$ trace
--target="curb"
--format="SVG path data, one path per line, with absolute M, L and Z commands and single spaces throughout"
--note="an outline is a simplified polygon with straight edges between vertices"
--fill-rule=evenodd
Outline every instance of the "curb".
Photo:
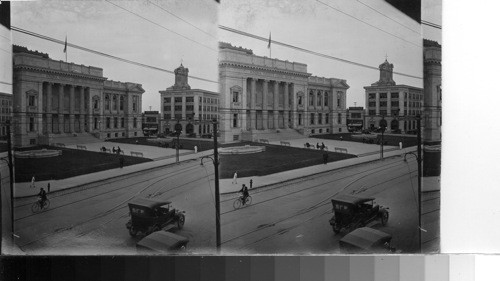
M 91 181 L 73 186 L 53 191 L 47 194 L 47 195 L 52 194 L 62 193 L 66 191 L 74 189 L 106 180 L 110 180 L 119 178 L 124 177 L 132 176 L 139 173 L 156 169 L 177 165 L 177 163 L 167 163 L 169 164 L 165 164 L 140 170 L 125 174 L 113 176 L 103 180 L 97 180 Z M 38 196 L 39 195 L 27 195 L 23 196 L 17 196 L 19 197 L 14 196 L 14 199 L 25 199 Z M 186 162 L 201 158 L 199 157 L 196 158 L 188 159 L 180 161 L 178 162 L 181 163 Z M 92 188 L 91 186 L 89 189 Z
M 351 165 L 347 165 L 342 167 L 333 168 L 328 170 L 315 173 L 307 175 L 306 177 L 314 176 L 317 175 L 346 168 L 364 164 L 379 161 L 382 159 L 375 159 L 376 160 L 365 161 L 367 162 L 356 163 Z M 254 190 L 269 187 L 275 185 L 284 183 L 296 180 L 302 177 L 297 177 L 295 178 L 288 178 L 282 181 L 274 182 L 276 183 L 271 183 L 264 185 L 256 187 L 254 187 L 250 190 Z M 228 195 L 237 194 L 240 192 L 238 191 L 232 191 L 228 192 L 220 193 L 220 195 Z M 397 157 L 400 157 L 400 155 L 394 155 L 383 159 L 389 159 Z

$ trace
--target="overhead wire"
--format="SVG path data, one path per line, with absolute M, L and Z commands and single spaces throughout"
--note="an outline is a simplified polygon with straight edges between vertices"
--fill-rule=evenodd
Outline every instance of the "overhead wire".
M 150 65 L 134 61 L 105 53 L 91 49 L 78 45 L 72 43 L 57 39 L 37 33 L 13 26 L 10 27 L 14 31 L 28 35 L 52 42 L 63 45 L 67 44 L 67 46 L 87 52 L 105 57 L 123 62 L 138 66 L 155 70 L 172 74 L 176 75 L 173 71 Z M 217 81 L 190 75 L 190 78 L 197 80 L 202 81 L 213 83 L 220 83 Z
M 177 35 L 185 39 L 216 52 L 218 52 L 218 50 L 206 45 L 199 42 L 181 34 L 169 29 L 164 26 L 153 21 L 134 12 L 119 5 L 108 0 L 104 0 L 104 1 L 109 3 L 140 18 L 157 26 L 161 28 Z
M 390 17 L 379 11 L 367 4 L 361 1 L 357 0 L 354 0 L 361 4 L 365 6 L 379 14 L 392 21 L 415 33 L 420 34 L 422 33 L 420 31 L 416 31 L 397 21 Z
M 442 29 L 442 26 L 434 23 L 422 20 L 421 19 L 421 24 L 436 28 L 437 29 Z
M 397 38 L 410 44 L 419 48 L 422 48 L 422 46 L 414 43 L 401 37 L 382 29 L 376 26 L 358 18 L 347 13 L 341 10 L 330 5 L 319 0 L 315 0 L 318 2 L 330 8 L 331 9 L 336 11 L 347 16 L 365 24 L 374 28 L 380 31 L 393 37 Z

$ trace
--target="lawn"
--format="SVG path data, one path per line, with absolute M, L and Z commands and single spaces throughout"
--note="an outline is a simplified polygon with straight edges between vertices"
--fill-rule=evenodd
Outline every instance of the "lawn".
M 62 155 L 55 157 L 27 159 L 29 158 L 15 158 L 15 182 L 26 182 L 30 181 L 34 175 L 37 181 L 56 179 L 62 179 L 76 176 L 120 167 L 119 156 L 114 154 L 96 152 L 56 147 L 45 147 L 43 148 L 63 150 Z M 152 161 L 151 159 L 127 156 L 123 156 L 124 160 L 124 166 L 134 165 L 140 163 Z M 40 147 L 30 149 L 40 149 Z
M 402 142 L 403 147 L 409 147 L 417 145 L 417 138 L 415 137 L 400 135 L 401 136 L 391 135 L 384 135 L 384 144 L 391 146 L 399 146 L 399 142 Z M 357 138 L 353 138 L 351 133 L 345 133 L 343 134 L 338 134 L 322 135 L 314 136 L 314 138 L 323 139 L 328 139 L 339 140 L 342 138 L 343 141 L 362 142 L 362 139 Z M 375 143 L 378 143 L 381 138 L 381 134 L 379 134 Z
M 198 146 L 198 151 L 203 151 L 213 149 L 213 139 L 210 141 L 204 141 L 194 138 L 192 139 L 180 139 L 180 143 L 183 149 L 194 150 L 194 146 Z M 147 139 L 154 137 L 136 137 L 138 138 L 114 139 L 107 140 L 111 142 L 121 143 L 134 144 L 145 145 L 152 146 L 163 147 L 165 146 L 157 142 L 147 141 Z M 172 143 L 168 141 L 169 147 L 172 147 Z M 173 138 L 167 138 L 163 140 L 170 140 Z
M 252 154 L 228 155 L 220 155 L 220 177 L 223 179 L 232 178 L 236 170 L 239 177 L 260 176 L 316 165 L 323 163 L 323 151 L 273 145 L 266 145 L 266 151 Z M 354 155 L 330 152 L 328 152 L 328 162 L 332 162 L 355 157 Z M 237 145 L 243 145 L 247 144 L 254 145 L 264 145 L 259 143 L 241 143 Z

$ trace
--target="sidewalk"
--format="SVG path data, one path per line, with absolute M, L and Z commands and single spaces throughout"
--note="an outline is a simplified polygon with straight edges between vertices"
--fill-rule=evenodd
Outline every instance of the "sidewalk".
M 237 184 L 233 184 L 233 179 L 220 179 L 220 194 L 230 194 L 239 192 L 243 183 L 250 189 L 250 179 L 253 179 L 252 189 L 260 188 L 279 183 L 329 171 L 378 160 L 380 159 L 380 154 L 378 153 L 367 155 L 368 156 L 347 159 L 328 163 L 326 165 L 322 164 L 278 173 L 264 176 L 257 176 L 241 178 L 237 178 Z M 396 150 L 384 152 L 384 158 L 387 158 L 395 156 L 399 156 L 406 152 L 416 151 L 417 147 L 409 147 L 402 150 Z
M 47 185 L 50 181 L 51 188 L 49 194 L 55 192 L 72 188 L 92 183 L 119 177 L 164 166 L 175 164 L 175 155 L 165 159 L 133 165 L 120 168 L 111 169 L 94 173 L 88 174 L 60 180 L 40 181 L 35 182 L 35 188 L 30 188 L 31 182 L 15 183 L 14 186 L 14 197 L 17 198 L 36 196 L 42 186 L 48 193 Z M 208 150 L 206 151 L 195 153 L 193 151 L 181 153 L 179 159 L 181 161 L 185 161 L 200 158 L 204 156 L 213 154 L 213 150 Z

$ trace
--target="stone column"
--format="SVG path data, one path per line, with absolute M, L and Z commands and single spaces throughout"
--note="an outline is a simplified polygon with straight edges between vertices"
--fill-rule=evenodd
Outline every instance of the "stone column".
M 85 106 L 84 108 L 85 102 L 85 98 L 83 85 L 79 87 L 80 105 L 80 111 L 79 109 L 80 117 L 80 132 L 84 132 L 85 130 Z
M 274 97 L 273 106 L 273 113 L 274 129 L 278 129 L 279 127 L 279 92 L 278 94 L 279 88 L 279 83 L 278 81 L 274 81 L 274 94 L 273 99 Z
M 94 112 L 93 106 L 93 102 L 89 87 L 87 87 L 84 89 L 85 95 L 89 96 L 88 97 L 88 116 L 87 114 L 88 131 L 89 133 L 93 131 L 94 129 L 93 110 Z
M 380 115 L 380 95 L 378 91 L 376 94 L 376 114 L 377 116 Z
M 392 100 L 391 96 L 391 92 L 388 92 L 387 95 L 387 116 L 390 117 L 392 116 L 391 107 L 392 107 L 391 104 Z M 386 120 L 388 121 L 388 128 L 390 128 L 390 120 Z
M 64 89 L 64 84 L 57 84 L 59 85 L 58 92 L 59 96 L 58 97 L 59 105 L 58 103 L 58 108 L 59 128 L 59 133 L 64 133 Z
M 263 80 L 263 104 L 262 108 L 263 122 L 263 129 L 266 130 L 268 129 L 268 111 L 267 102 L 268 88 L 268 84 L 269 80 Z
M 74 124 L 75 120 L 74 109 L 75 111 L 75 87 L 74 85 L 70 85 L 70 99 L 69 103 L 70 107 L 69 109 L 70 117 L 70 132 L 73 133 L 75 132 Z
M 182 117 L 180 117 L 184 120 L 186 120 L 187 119 L 186 114 L 186 98 L 184 95 L 182 98 Z M 183 131 L 185 132 L 184 129 Z
M 256 127 L 257 118 L 256 113 L 256 79 L 254 78 L 250 78 L 251 80 L 251 105 L 250 118 L 251 118 L 250 122 L 251 126 L 250 129 L 255 131 Z
M 46 83 L 47 87 L 47 102 L 46 107 L 47 121 L 47 132 L 50 133 L 48 134 L 53 133 L 52 130 L 52 87 L 53 83 L 49 82 Z
M 289 128 L 289 122 L 288 124 L 289 114 L 289 83 L 285 82 L 284 83 L 284 123 L 284 128 L 287 129 Z

